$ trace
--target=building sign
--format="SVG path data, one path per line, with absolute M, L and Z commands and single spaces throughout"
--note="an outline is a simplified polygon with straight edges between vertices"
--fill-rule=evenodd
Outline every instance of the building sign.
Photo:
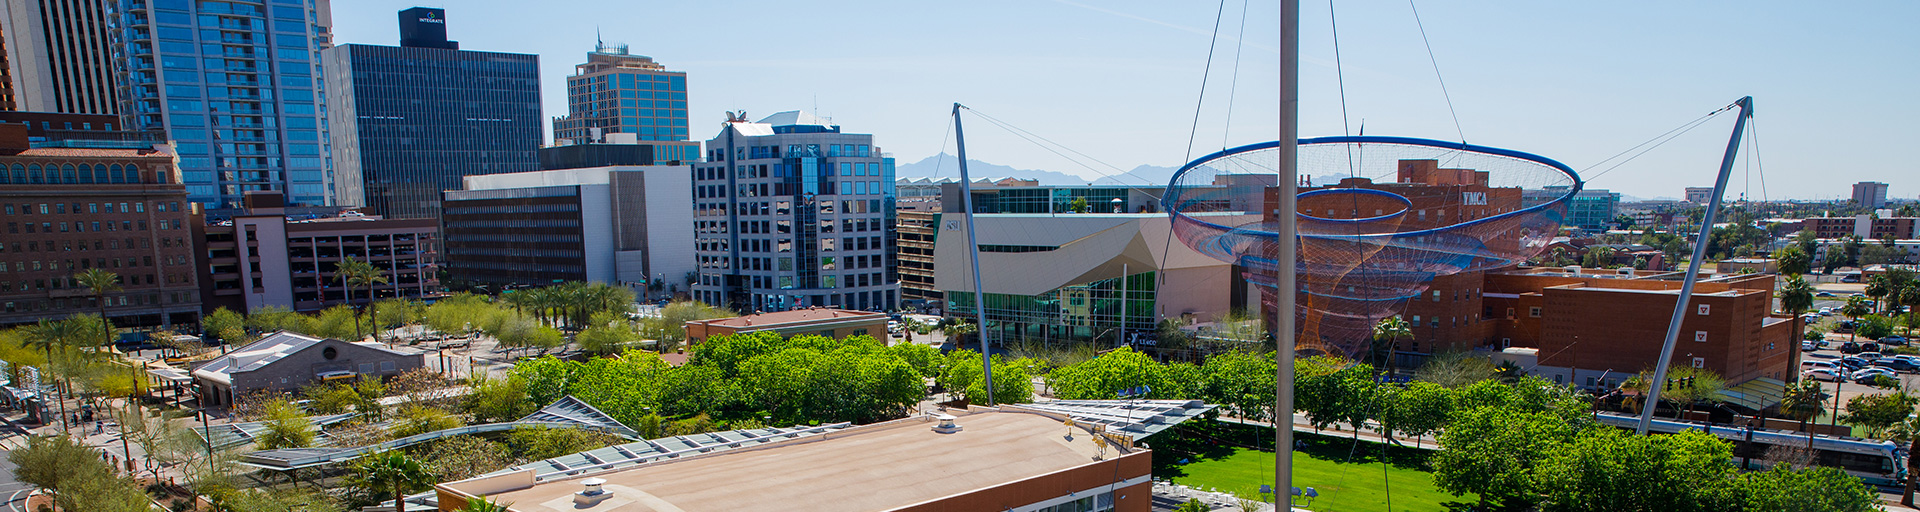
M 1487 205 L 1487 192 L 1463 192 L 1463 202 L 1467 205 Z

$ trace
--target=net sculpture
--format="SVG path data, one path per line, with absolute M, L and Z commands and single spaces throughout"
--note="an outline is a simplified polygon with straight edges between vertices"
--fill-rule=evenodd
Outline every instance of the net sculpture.
M 1423 294 L 1435 277 L 1510 267 L 1541 253 L 1558 233 L 1582 184 L 1576 172 L 1558 161 L 1522 152 L 1427 139 L 1369 136 L 1302 139 L 1298 147 L 1298 166 L 1303 180 L 1298 193 L 1298 254 L 1297 351 L 1357 356 L 1369 349 L 1374 324 L 1403 310 L 1408 300 Z M 1277 187 L 1277 141 L 1229 149 L 1191 161 L 1173 174 L 1162 203 L 1181 242 L 1207 255 L 1237 265 L 1247 280 L 1260 288 L 1264 307 L 1272 315 L 1276 299 Z M 1427 327 L 1448 328 L 1457 320 L 1442 321 L 1436 316 Z

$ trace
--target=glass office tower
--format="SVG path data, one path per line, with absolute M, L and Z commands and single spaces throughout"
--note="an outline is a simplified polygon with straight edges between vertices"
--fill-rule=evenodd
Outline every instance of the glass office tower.
M 337 200 L 343 206 L 364 206 L 363 212 L 390 218 L 439 218 L 442 190 L 463 190 L 462 177 L 539 170 L 538 150 L 543 139 L 537 55 L 458 50 L 458 44 L 445 39 L 446 14 L 441 9 L 415 8 L 400 12 L 402 46 L 342 45 L 322 52 L 328 89 Z
M 873 135 L 844 133 L 829 121 L 804 112 L 788 110 L 755 122 L 729 121 L 718 136 L 707 142 L 707 160 L 694 166 L 694 215 L 697 270 L 692 288 L 695 299 L 741 311 L 778 311 L 813 306 L 880 311 L 896 307 L 899 289 L 896 267 L 894 159 L 873 146 Z
M 633 142 L 655 146 L 653 159 L 657 161 L 698 161 L 699 144 L 689 142 L 686 98 L 687 86 L 685 72 L 670 71 L 649 57 L 629 54 L 627 46 L 602 44 L 588 54 L 588 62 L 576 66 L 576 74 L 567 78 L 568 92 L 568 116 L 553 119 L 555 144 L 579 144 L 625 142 L 623 137 L 609 137 L 608 134 L 631 134 Z M 648 144 L 651 142 L 684 142 L 679 144 Z
M 113 14 L 116 59 L 122 60 L 117 80 L 129 126 L 177 141 L 181 172 L 191 201 L 207 204 L 209 216 L 218 217 L 235 213 L 247 191 L 266 190 L 282 192 L 290 205 L 320 206 L 333 204 L 323 89 L 320 80 L 319 51 L 331 46 L 329 1 L 325 0 L 122 0 Z

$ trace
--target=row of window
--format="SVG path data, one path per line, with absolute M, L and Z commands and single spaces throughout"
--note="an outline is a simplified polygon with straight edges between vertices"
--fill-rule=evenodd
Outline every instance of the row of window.
M 76 203 L 63 203 L 19 204 L 17 208 L 11 203 L 3 205 L 5 215 L 58 214 L 132 213 L 146 213 L 147 204 L 142 202 L 100 203 Z M 156 202 L 153 207 L 156 212 L 181 212 L 181 203 L 177 201 L 169 202 Z
M 4 242 L 0 242 L 0 253 L 6 253 L 10 248 L 12 252 L 40 252 L 43 246 L 41 241 L 16 242 L 10 246 Z M 91 245 L 93 251 L 110 250 L 118 250 L 122 248 L 122 239 L 99 240 L 94 238 Z M 45 252 L 72 252 L 76 250 L 75 240 L 66 241 L 63 248 L 54 241 L 48 240 L 44 242 Z M 159 237 L 161 247 L 187 247 L 183 237 Z M 138 240 L 138 247 L 144 249 L 151 247 L 151 239 L 143 238 Z M 134 249 L 136 245 L 135 238 L 126 238 L 123 245 L 127 249 Z M 88 251 L 88 240 L 78 240 L 78 251 L 83 252 Z
M 62 233 L 73 232 L 96 232 L 107 231 L 147 231 L 149 221 L 145 220 L 132 221 L 124 220 L 118 222 L 118 230 L 114 221 L 68 222 L 43 222 L 36 224 L 31 222 L 23 223 L 8 222 L 7 227 L 8 234 L 21 234 L 20 227 L 24 225 L 26 234 L 43 233 L 54 233 L 56 228 Z M 156 224 L 159 230 L 176 230 L 183 229 L 184 223 L 179 219 L 161 219 Z
M 6 301 L 2 308 L 6 313 L 75 309 L 99 308 L 94 298 L 81 299 L 76 298 L 70 301 L 66 299 L 44 299 L 36 301 Z M 109 297 L 109 306 L 148 305 L 161 305 L 163 295 L 158 293 L 137 295 Z M 194 292 L 169 292 L 164 295 L 166 304 L 183 304 L 197 302 Z M 7 284 L 0 281 L 0 285 Z
M 14 164 L 8 169 L 0 172 L 0 184 L 110 184 L 141 183 L 144 179 L 141 169 L 137 165 L 107 164 L 48 164 L 44 168 L 39 164 L 22 165 Z M 160 182 L 164 183 L 166 174 L 160 173 Z

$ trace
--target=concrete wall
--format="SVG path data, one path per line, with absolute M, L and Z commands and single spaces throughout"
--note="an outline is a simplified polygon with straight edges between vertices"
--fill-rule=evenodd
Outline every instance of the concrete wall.
M 586 184 L 579 186 L 579 192 L 583 256 L 586 279 L 591 282 L 612 284 L 617 283 L 614 254 L 616 250 L 615 221 L 611 213 L 612 200 L 609 195 L 610 186 L 603 184 Z
M 286 223 L 284 217 L 277 214 L 270 216 L 235 218 L 236 256 L 239 260 L 242 294 L 249 310 L 267 306 L 285 307 L 290 309 L 294 306 L 290 267 L 286 241 Z M 252 287 L 252 279 L 255 275 L 261 278 L 262 286 L 258 288 Z M 257 250 L 259 257 L 252 257 L 253 250 Z
M 949 497 L 893 509 L 897 512 L 939 512 L 993 510 L 1027 510 L 1029 505 L 1041 503 L 1089 490 L 1104 491 L 1108 485 L 1148 475 L 1151 469 L 1152 451 L 1143 450 L 1122 456 L 1024 480 L 1011 482 Z M 1115 512 L 1146 512 L 1152 509 L 1151 482 L 1144 482 L 1114 490 Z

